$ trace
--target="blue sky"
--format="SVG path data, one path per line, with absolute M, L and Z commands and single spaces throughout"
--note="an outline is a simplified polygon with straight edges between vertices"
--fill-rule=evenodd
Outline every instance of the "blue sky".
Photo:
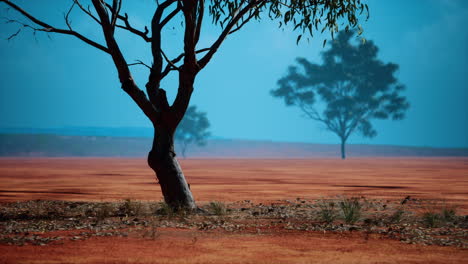
M 468 39 L 468 32 L 464 27 L 468 22 L 468 0 L 397 0 L 391 1 L 369 0 L 371 18 L 363 24 L 366 38 L 374 41 L 380 49 L 379 57 L 385 62 L 393 62 L 400 65 L 398 79 L 407 86 L 405 94 L 412 105 L 403 121 L 374 121 L 378 136 L 370 140 L 354 135 L 348 143 L 362 143 L 444 147 L 468 147 Z M 37 34 L 35 38 L 27 29 L 11 41 L 4 40 L 18 29 L 16 25 L 1 23 L 0 28 L 0 127 L 76 127 L 82 126 L 105 127 L 151 127 L 150 123 L 124 92 L 120 90 L 115 69 L 108 55 L 69 36 Z M 229 37 L 207 67 L 197 77 L 192 103 L 207 114 L 211 124 L 211 131 L 216 137 L 322 143 L 338 143 L 338 138 L 319 124 L 303 117 L 299 109 L 285 106 L 283 102 L 270 96 L 269 91 L 276 87 L 276 83 L 296 57 L 303 57 L 319 63 L 323 37 L 318 35 L 309 42 L 303 41 L 296 46 L 296 33 L 277 28 L 277 22 L 265 21 L 252 22 L 241 31 Z M 53 25 L 64 27 L 63 14 L 70 2 L 50 0 L 36 1 L 17 0 L 27 10 Z M 129 34 L 119 32 L 118 39 L 129 63 L 139 59 L 151 64 L 149 45 Z M 127 1 L 125 6 L 135 26 L 141 28 L 149 21 L 154 8 L 154 0 Z M 173 58 L 181 52 L 181 26 L 173 23 L 164 33 L 164 48 Z M 102 41 L 101 33 L 92 21 L 74 11 L 72 17 L 73 27 L 96 41 Z M 216 37 L 219 30 L 206 21 L 199 47 L 207 47 Z M 136 80 L 143 88 L 148 72 L 144 67 L 135 66 L 131 69 Z M 172 75 L 162 84 L 172 99 L 177 88 L 176 76 Z M 0 5 L 0 16 L 13 16 L 15 11 L 7 11 Z

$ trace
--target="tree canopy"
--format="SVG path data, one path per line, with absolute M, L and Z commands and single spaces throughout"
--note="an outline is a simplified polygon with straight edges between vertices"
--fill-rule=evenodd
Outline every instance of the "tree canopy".
M 395 75 L 398 69 L 398 65 L 393 63 L 385 63 L 378 59 L 378 47 L 371 41 L 359 42 L 355 46 L 351 41 L 356 32 L 353 31 L 341 31 L 335 40 L 329 43 L 329 49 L 322 53 L 322 65 L 313 63 L 304 58 L 296 58 L 297 66 L 290 66 L 286 75 L 278 81 L 278 88 L 271 91 L 273 97 L 283 98 L 287 106 L 297 106 L 310 118 L 324 124 L 328 130 L 338 135 L 342 142 L 342 157 L 345 158 L 344 145 L 351 134 L 357 131 L 366 137 L 374 137 L 377 133 L 371 122 L 372 119 L 390 119 L 397 120 L 402 119 L 409 105 L 405 97 L 399 94 L 406 88 L 403 84 L 399 83 Z
M 312 35 L 314 31 L 330 31 L 332 36 L 342 27 L 351 28 L 358 26 L 359 16 L 367 13 L 367 6 L 360 0 L 164 0 L 148 1 L 148 8 L 154 10 L 154 14 L 144 29 L 135 27 L 125 9 L 123 0 L 70 0 L 70 8 L 64 11 L 64 23 L 62 27 L 48 23 L 27 11 L 11 0 L 0 0 L 0 4 L 6 5 L 29 22 L 24 22 L 8 12 L 6 22 L 19 24 L 19 30 L 11 35 L 10 39 L 19 34 L 22 29 L 29 29 L 33 31 L 68 35 L 76 38 L 98 49 L 111 57 L 118 74 L 121 87 L 132 99 L 152 123 L 155 129 L 155 134 L 152 148 L 148 155 L 148 164 L 156 173 L 166 202 L 173 208 L 181 207 L 195 209 L 195 203 L 193 197 L 175 156 L 174 145 L 174 134 L 178 125 L 183 119 L 191 100 L 197 75 L 210 61 L 229 35 L 239 31 L 250 21 L 268 18 L 279 21 L 279 27 L 286 27 L 299 32 L 296 41 L 299 42 L 303 34 Z M 143 89 L 135 82 L 127 60 L 119 44 L 117 31 L 125 31 L 150 44 L 152 63 L 138 62 L 149 69 L 148 79 Z M 163 30 L 171 22 L 178 21 L 182 20 L 180 26 L 183 36 L 181 53 L 173 58 L 169 58 L 162 45 L 164 37 Z M 72 10 L 77 10 L 88 18 L 102 34 L 103 38 L 94 39 L 75 30 L 70 21 Z M 211 22 L 221 28 L 221 32 L 209 46 L 199 48 L 199 43 L 203 22 L 206 18 L 205 13 L 211 18 Z M 161 87 L 161 81 L 171 73 L 176 73 L 178 77 L 177 93 L 172 103 L 168 101 L 165 88 Z
M 190 144 L 195 144 L 199 146 L 204 146 L 206 143 L 206 139 L 210 136 L 210 132 L 208 130 L 210 124 L 205 112 L 198 111 L 196 106 L 190 106 L 187 110 L 183 119 L 180 123 L 176 130 L 175 135 L 175 140 L 180 144 L 181 148 L 182 156 L 185 157 L 187 148 Z

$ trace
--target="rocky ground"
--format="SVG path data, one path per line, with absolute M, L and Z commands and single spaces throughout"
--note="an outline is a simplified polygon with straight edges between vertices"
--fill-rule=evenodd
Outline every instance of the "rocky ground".
M 247 200 L 226 204 L 219 202 L 203 203 L 197 212 L 173 211 L 165 203 L 127 200 L 119 202 L 103 202 L 33 201 L 6 203 L 0 204 L 0 243 L 11 245 L 33 245 L 44 246 L 50 243 L 59 244 L 67 240 L 84 240 L 94 237 L 140 237 L 157 240 L 161 228 L 189 229 L 204 231 L 216 231 L 232 233 L 255 234 L 292 230 L 301 232 L 332 233 L 360 233 L 364 239 L 370 236 L 376 236 L 398 240 L 404 243 L 468 248 L 468 216 L 457 215 L 456 208 L 432 201 L 415 199 L 408 197 L 398 201 L 367 199 L 363 197 L 336 197 L 310 201 L 299 198 L 292 200 L 280 200 L 267 204 L 254 204 Z

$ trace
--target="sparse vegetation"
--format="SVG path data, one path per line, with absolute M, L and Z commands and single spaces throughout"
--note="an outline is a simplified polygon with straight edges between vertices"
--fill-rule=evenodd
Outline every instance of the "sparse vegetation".
M 432 228 L 437 227 L 438 227 L 441 222 L 441 215 L 435 212 L 425 212 L 422 216 L 422 220 L 425 226 Z
M 446 222 L 452 222 L 456 220 L 456 208 L 454 207 L 446 207 L 442 208 L 442 214 L 441 212 L 442 219 Z
M 399 200 L 393 202 L 347 197 L 312 201 L 297 199 L 293 201 L 283 200 L 274 204 L 254 204 L 247 200 L 230 204 L 212 201 L 193 213 L 182 210 L 175 211 L 164 203 L 146 202 L 127 199 L 119 202 L 98 202 L 31 201 L 0 204 L 0 243 L 19 245 L 27 244 L 42 245 L 64 239 L 77 240 L 86 239 L 93 236 L 126 236 L 130 233 L 134 236 L 139 236 L 154 240 L 159 238 L 160 234 L 159 230 L 166 227 L 205 230 L 223 230 L 227 232 L 241 232 L 245 230 L 257 230 L 257 234 L 266 230 L 290 229 L 300 231 L 336 232 L 361 231 L 367 235 L 374 233 L 384 237 L 400 240 L 406 243 L 432 244 L 449 246 L 468 247 L 466 237 L 467 227 L 465 218 L 457 216 L 454 207 L 430 207 L 439 209 L 417 214 L 427 202 L 408 203 L 403 206 Z M 76 230 L 75 235 L 58 237 L 46 232 L 59 230 Z M 35 232 L 43 232 L 39 235 L 30 235 Z
M 120 207 L 120 210 L 122 214 L 124 214 L 128 216 L 138 216 L 142 214 L 143 212 L 143 207 L 141 202 L 130 200 L 132 199 L 126 198 L 123 203 Z
M 359 220 L 360 220 L 361 216 L 361 210 L 362 206 L 358 198 L 353 197 L 351 198 L 347 198 L 345 197 L 339 202 L 339 206 L 343 215 L 343 217 L 344 221 L 348 224 L 353 224 Z
M 334 202 L 327 202 L 323 201 L 319 206 L 319 213 L 318 211 L 319 219 L 322 221 L 329 224 L 330 223 L 331 223 L 337 218 L 337 214 Z
M 213 201 L 209 203 L 209 208 L 211 212 L 215 215 L 220 216 L 224 215 L 227 213 L 227 209 L 225 204 L 221 202 L 217 201 Z
M 160 201 L 159 206 L 156 212 L 157 214 L 170 217 L 174 216 L 175 212 L 175 210 L 170 206 L 166 203 L 165 202 L 161 202 Z
M 392 223 L 399 223 L 401 222 L 403 217 L 405 213 L 405 210 L 404 212 L 403 208 L 400 207 L 390 215 L 389 222 Z

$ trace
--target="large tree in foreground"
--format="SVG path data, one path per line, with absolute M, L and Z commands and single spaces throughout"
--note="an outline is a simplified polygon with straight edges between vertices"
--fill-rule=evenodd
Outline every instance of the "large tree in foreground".
M 196 106 L 191 106 L 187 108 L 187 109 L 183 119 L 178 126 L 175 133 L 175 139 L 179 146 L 181 147 L 182 157 L 186 158 L 186 152 L 189 145 L 194 144 L 201 146 L 206 145 L 206 140 L 210 135 L 208 129 L 210 125 L 205 112 L 201 112 L 197 110 Z
M 355 31 L 341 31 L 336 39 L 329 44 L 329 49 L 322 53 L 323 65 L 314 64 L 303 58 L 296 58 L 299 66 L 290 66 L 287 75 L 278 81 L 278 88 L 272 91 L 272 96 L 283 98 L 287 106 L 296 105 L 311 119 L 323 123 L 328 130 L 336 134 L 341 139 L 341 157 L 345 160 L 345 144 L 350 135 L 357 131 L 366 137 L 374 137 L 377 133 L 371 123 L 371 119 L 386 119 L 391 118 L 395 120 L 402 119 L 409 105 L 405 97 L 399 94 L 406 88 L 393 76 L 398 69 L 398 65 L 391 63 L 384 63 L 377 58 L 378 49 L 372 41 L 363 41 L 354 46 L 351 42 Z
M 64 10 L 65 23 L 62 28 L 47 23 L 9 0 L 0 0 L 4 4 L 15 10 L 29 21 L 25 23 L 10 17 L 8 22 L 17 22 L 22 27 L 42 32 L 70 35 L 94 47 L 111 56 L 117 70 L 122 89 L 129 95 L 154 125 L 154 142 L 148 157 L 148 164 L 155 172 L 160 184 L 165 201 L 174 208 L 181 207 L 192 209 L 196 207 L 193 197 L 175 155 L 174 148 L 174 134 L 179 123 L 183 118 L 189 104 L 197 74 L 207 65 L 229 35 L 237 32 L 251 21 L 266 18 L 278 20 L 280 27 L 287 27 L 298 31 L 298 42 L 304 33 L 311 35 L 314 30 L 329 30 L 332 34 L 338 31 L 338 26 L 353 27 L 358 26 L 358 15 L 368 8 L 359 0 L 189 0 L 164 0 L 148 1 L 148 8 L 154 9 L 154 14 L 150 22 L 150 29 L 136 29 L 125 12 L 121 0 L 114 0 L 107 2 L 100 0 L 90 0 L 92 8 L 77 0 L 71 0 L 70 10 Z M 153 60 L 145 87 L 146 93 L 138 87 L 133 78 L 127 62 L 115 37 L 117 29 L 127 31 L 144 41 L 150 43 Z M 169 22 L 181 19 L 180 28 L 184 32 L 183 43 L 183 50 L 180 55 L 174 58 L 168 58 L 162 47 L 163 37 L 162 30 Z M 69 19 L 73 10 L 78 10 L 91 18 L 104 37 L 104 43 L 99 43 L 74 30 Z M 209 47 L 198 47 L 203 22 L 208 15 L 213 24 L 220 26 L 220 34 Z M 162 80 L 171 72 L 178 73 L 178 84 L 176 97 L 172 103 L 167 100 L 165 91 L 160 85 Z M 14 37 L 19 31 L 10 36 Z

